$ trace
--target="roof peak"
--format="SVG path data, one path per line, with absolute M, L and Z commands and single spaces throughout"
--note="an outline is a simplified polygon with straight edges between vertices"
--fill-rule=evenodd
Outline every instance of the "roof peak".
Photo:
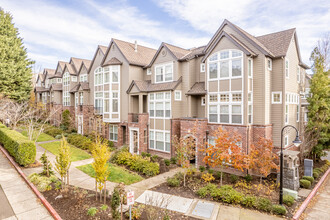
M 294 30 L 295 32 L 296 28 L 291 28 L 289 29 L 288 29 L 280 31 L 272 32 L 270 33 L 257 36 L 255 36 L 256 38 L 265 36 L 269 35 L 276 34 L 289 31 L 293 31 Z

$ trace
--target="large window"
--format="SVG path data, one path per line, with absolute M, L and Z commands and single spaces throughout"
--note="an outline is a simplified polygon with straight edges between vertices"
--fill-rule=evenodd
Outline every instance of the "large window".
M 230 50 L 226 51 L 221 51 L 216 53 L 212 55 L 208 58 L 208 76 L 209 80 L 223 79 L 227 79 L 231 77 L 234 78 L 242 77 L 243 55 L 244 54 L 240 51 L 236 50 Z M 252 68 L 252 61 L 253 60 L 249 61 L 249 68 Z
M 103 69 L 100 67 L 99 67 L 95 69 L 94 74 L 94 85 L 102 85 L 103 83 Z
M 150 118 L 170 118 L 171 116 L 171 93 L 169 92 L 161 92 L 159 93 L 150 93 L 149 96 L 149 114 Z
M 103 112 L 103 92 L 95 92 L 95 102 L 94 107 L 96 111 L 96 113 L 102 114 Z
M 213 93 L 209 94 L 209 109 L 208 107 L 209 115 L 209 122 L 214 123 L 225 123 L 242 124 L 243 120 L 242 97 L 242 93 L 240 92 L 228 92 L 224 93 Z
M 79 76 L 79 81 L 82 82 L 87 82 L 88 81 L 87 76 L 87 74 L 83 74 Z
M 157 83 L 168 82 L 173 81 L 173 63 L 166 63 L 168 64 L 164 64 L 155 66 L 155 82 Z
M 118 126 L 116 125 L 111 125 L 110 123 L 109 128 L 109 140 L 114 141 L 118 141 Z
M 161 151 L 170 152 L 170 132 L 168 131 L 156 130 L 150 129 L 149 134 L 149 143 L 150 141 L 149 148 L 151 149 L 155 149 Z

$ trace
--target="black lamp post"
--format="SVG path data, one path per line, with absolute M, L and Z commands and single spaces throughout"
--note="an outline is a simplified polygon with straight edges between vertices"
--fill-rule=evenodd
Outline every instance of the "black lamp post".
M 286 128 L 290 127 L 295 129 L 296 133 L 296 137 L 294 141 L 292 142 L 295 144 L 300 144 L 301 142 L 299 138 L 299 133 L 296 127 L 295 127 L 291 125 L 287 125 L 283 127 L 281 131 L 281 144 L 280 161 L 280 195 L 279 202 L 281 206 L 283 203 L 283 132 Z

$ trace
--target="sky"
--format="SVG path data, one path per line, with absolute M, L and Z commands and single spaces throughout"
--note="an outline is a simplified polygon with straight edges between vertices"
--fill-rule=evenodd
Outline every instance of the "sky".
M 32 0 L 0 0 L 0 7 L 9 12 L 13 15 L 13 21 L 18 29 L 27 49 L 29 58 L 36 61 L 33 71 L 38 72 L 45 68 L 56 68 L 58 60 L 69 61 L 71 56 L 86 59 L 92 59 L 98 44 L 107 46 L 112 38 L 122 39 L 133 43 L 136 39 L 139 44 L 158 49 L 161 43 L 165 42 L 185 48 L 191 48 L 206 45 L 223 21 L 227 19 L 251 34 L 257 36 L 292 28 L 296 28 L 301 52 L 302 59 L 306 64 L 310 65 L 309 57 L 311 52 L 321 37 L 330 32 L 330 0 L 324 0 L 266 0 L 148 0 Z

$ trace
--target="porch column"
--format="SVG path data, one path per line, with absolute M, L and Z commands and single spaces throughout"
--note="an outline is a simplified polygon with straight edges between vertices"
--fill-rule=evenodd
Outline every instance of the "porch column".
M 191 109 L 192 105 L 191 107 L 192 99 L 191 95 L 188 95 L 188 113 L 187 117 L 192 117 L 192 107 Z
M 141 94 L 139 94 L 139 112 L 140 114 L 143 113 L 143 95 Z

